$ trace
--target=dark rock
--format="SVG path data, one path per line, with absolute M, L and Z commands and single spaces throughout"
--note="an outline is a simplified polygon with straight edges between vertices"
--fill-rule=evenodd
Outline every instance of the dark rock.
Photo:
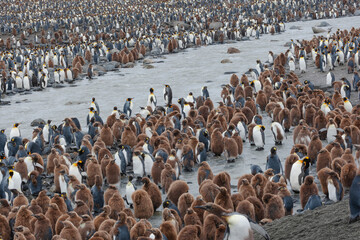
M 39 118 L 34 120 L 33 120 L 30 125 L 33 127 L 35 127 L 39 126 L 41 122 L 42 122 L 46 123 L 45 122 L 43 119 Z

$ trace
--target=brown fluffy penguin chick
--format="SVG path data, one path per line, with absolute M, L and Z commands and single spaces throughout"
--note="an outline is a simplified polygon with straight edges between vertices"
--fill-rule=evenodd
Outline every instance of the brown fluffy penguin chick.
M 311 140 L 308 147 L 308 156 L 313 164 L 314 162 L 315 164 L 316 159 L 317 161 L 317 156 L 319 152 L 322 148 L 322 143 L 320 139 L 318 134 L 315 134 L 311 139 Z
M 26 179 L 27 181 L 28 177 L 27 165 L 24 161 L 24 158 L 22 158 L 18 160 L 19 161 L 15 163 L 14 170 L 19 173 L 22 179 Z
M 95 230 L 94 223 L 90 216 L 88 215 L 83 215 L 81 216 L 82 220 L 79 227 L 78 228 L 80 234 L 82 239 L 88 239 Z
M 92 157 L 86 161 L 89 162 L 87 166 L 87 183 L 89 187 L 91 187 L 95 184 L 95 180 L 96 176 L 100 176 L 100 177 L 102 181 L 103 177 L 102 173 L 101 166 L 98 162 L 94 157 Z
M 232 199 L 234 209 L 236 209 L 236 208 L 239 203 L 240 202 L 244 200 L 244 199 L 240 193 L 233 193 L 231 196 L 231 201 Z
M 45 240 L 49 239 L 54 235 L 52 229 L 50 221 L 46 218 L 44 214 L 41 213 L 33 216 L 38 220 L 35 223 L 34 232 L 35 238 L 39 240 Z
M 115 159 L 114 159 L 109 162 L 109 163 L 106 167 L 106 175 L 107 183 L 111 185 L 118 185 L 120 181 L 120 167 L 115 163 Z
M 185 226 L 190 225 L 196 225 L 196 224 L 201 226 L 202 225 L 202 221 L 201 223 L 200 219 L 197 214 L 193 209 L 189 208 L 186 213 L 184 217 L 184 222 Z
M 178 200 L 181 195 L 189 191 L 189 187 L 185 181 L 180 180 L 176 180 L 171 184 L 169 189 L 167 193 L 167 198 L 173 202 L 176 206 L 178 204 Z
M 279 186 L 278 183 L 272 181 L 268 181 L 265 186 L 264 190 L 264 194 L 269 193 L 274 194 L 278 194 L 278 190 Z
M 146 229 L 147 231 L 146 222 L 143 220 L 145 219 L 142 219 L 138 222 L 131 228 L 130 233 L 130 239 L 132 240 L 136 240 L 140 237 L 142 236 L 146 236 Z
M 177 234 L 176 229 L 174 225 L 171 221 L 164 221 L 166 222 L 162 222 L 160 226 L 160 231 L 165 235 L 168 240 L 177 240 Z
M 139 189 L 134 192 L 131 197 L 133 201 L 134 207 L 134 216 L 137 218 L 143 218 L 147 219 L 151 217 L 153 215 L 154 211 L 153 205 L 150 197 L 148 193 L 145 191 L 141 189 Z
M 105 123 L 103 127 L 100 132 L 100 136 L 101 138 L 104 142 L 107 147 L 111 147 L 113 145 L 114 141 L 114 137 L 111 129 L 108 125 L 108 124 Z
M 69 213 L 68 211 L 69 218 L 65 219 L 73 223 L 73 225 L 77 228 L 79 227 L 82 220 L 82 218 L 74 211 L 70 211 Z
M 243 179 L 242 182 L 242 184 L 239 189 L 239 192 L 243 197 L 245 199 L 251 196 L 252 196 L 256 197 L 256 193 L 254 189 L 250 183 L 249 183 L 248 179 Z
M 0 199 L 0 215 L 2 215 L 6 217 L 8 216 L 11 210 L 11 208 L 8 201 L 5 199 Z M 37 201 L 33 199 L 32 202 L 35 201 L 35 202 Z M 42 209 L 40 207 L 40 209 L 42 213 Z
M 95 217 L 94 222 L 94 226 L 96 231 L 98 231 L 99 228 L 102 222 L 108 219 L 109 219 L 109 217 L 111 210 L 110 206 L 106 205 L 103 208 L 103 212 L 102 212 L 97 216 Z
M 200 163 L 197 174 L 198 185 L 202 185 L 201 184 L 204 180 L 208 179 L 212 180 L 214 176 L 210 166 L 206 161 Z
M 332 160 L 334 160 L 334 159 L 339 157 L 340 159 L 341 157 L 342 156 L 344 152 L 339 143 L 335 142 L 333 142 L 334 147 L 332 148 L 330 152 Z
M 285 162 L 284 173 L 287 180 L 291 179 L 290 178 L 290 174 L 292 166 L 298 159 L 299 161 L 299 157 L 296 153 L 292 153 L 294 154 L 290 154 L 286 159 Z
M 119 212 L 120 213 L 124 208 L 125 210 L 125 204 L 123 199 L 120 193 L 115 193 L 109 200 L 108 205 L 109 205 L 111 210 L 110 213 L 109 217 L 114 220 L 117 220 Z
M 232 140 L 233 138 L 236 142 L 238 147 L 238 155 L 241 155 L 243 151 L 243 140 L 239 134 L 238 132 L 235 132 L 232 137 Z
M 304 209 L 305 206 L 309 199 L 311 195 L 318 195 L 318 189 L 315 183 L 314 182 L 314 177 L 309 175 L 310 176 L 306 176 L 306 177 L 303 184 L 301 185 L 300 190 L 300 200 L 302 208 Z
M 24 237 L 24 239 L 29 240 L 36 240 L 35 236 L 30 231 L 27 227 L 22 226 L 18 226 L 20 227 L 15 228 L 15 232 L 17 233 L 21 233 Z M 14 235 L 14 239 L 16 239 L 15 237 Z M 4 238 L 2 239 L 7 239 L 5 238 Z
M 202 198 L 202 196 L 198 195 L 200 196 L 197 196 L 191 205 L 191 207 L 197 214 L 202 222 L 203 222 L 204 218 L 204 214 L 205 210 L 199 208 L 195 208 L 195 206 L 201 206 L 206 204 L 206 203 Z
M 169 163 L 166 163 L 164 166 L 164 168 L 161 173 L 161 184 L 163 191 L 163 193 L 167 193 L 169 189 L 171 184 L 176 180 L 176 173 L 175 171 Z
M 351 150 L 352 149 L 348 148 L 346 150 L 345 148 L 344 154 L 340 157 L 343 159 L 348 163 L 355 164 L 355 160 L 351 152 Z
M 226 228 L 227 227 L 223 224 L 219 225 L 216 229 L 215 240 L 223 240 L 225 236 Z
M 201 226 L 199 225 L 187 225 L 182 229 L 177 237 L 177 240 L 185 240 L 190 239 L 195 240 L 199 240 L 201 235 Z
M 34 218 L 33 216 L 32 218 L 32 212 L 26 208 L 28 207 L 26 206 L 21 206 L 16 214 L 16 217 L 14 227 L 23 226 L 29 228 L 32 233 L 33 231 L 33 227 L 31 223 Z
M 91 212 L 89 208 L 82 200 L 77 200 L 79 201 L 75 201 L 75 205 L 74 212 L 75 212 L 79 215 L 83 215 L 87 214 L 91 216 L 92 216 Z
M 68 211 L 67 208 L 65 201 L 61 196 L 56 194 L 50 201 L 50 203 L 54 203 L 58 206 L 59 210 L 63 213 L 66 213 Z
M 341 174 L 341 169 L 347 162 L 344 160 L 340 158 L 335 158 L 334 160 L 333 158 L 332 165 L 332 170 L 336 172 L 340 177 Z
M 254 205 L 255 213 L 255 217 L 257 222 L 264 218 L 265 212 L 263 203 L 257 197 L 251 196 L 246 199 Z
M 71 222 L 66 220 L 67 221 L 62 222 L 64 226 L 60 234 L 60 237 L 64 239 L 81 240 L 81 236 L 78 230 Z
M 64 170 L 67 175 L 69 171 L 68 168 L 68 167 L 60 163 L 56 158 L 54 161 L 55 166 L 54 171 L 54 179 L 55 191 L 56 193 L 60 193 L 61 189 L 60 188 L 60 184 L 59 180 L 60 172 Z
M 220 187 L 219 192 L 215 198 L 214 203 L 215 203 L 227 210 L 235 211 L 234 210 L 233 205 L 230 194 L 229 193 L 225 187 Z
M 237 189 L 240 189 L 240 187 L 243 183 L 243 179 L 247 179 L 249 183 L 250 181 L 251 183 L 251 180 L 253 176 L 252 174 L 246 174 L 242 175 L 241 177 L 239 177 L 237 185 Z
M 264 189 L 268 180 L 267 179 L 263 174 L 259 173 L 258 172 L 251 180 L 251 184 L 255 191 L 257 197 L 261 200 L 262 198 L 264 193 Z
M 126 126 L 123 131 L 121 137 L 121 143 L 124 145 L 128 145 L 132 148 L 133 147 L 137 144 L 136 140 L 136 136 L 134 132 L 133 132 L 129 126 Z
M 327 149 L 325 148 L 324 148 L 320 150 L 317 156 L 316 170 L 318 173 L 321 169 L 326 168 L 331 168 L 331 160 L 332 162 L 331 156 Z
M 201 185 L 199 187 L 199 192 L 203 198 L 204 201 L 207 202 L 214 202 L 217 195 L 220 192 L 219 187 L 219 186 L 214 183 L 213 182 L 212 180 L 208 179 L 204 181 L 203 181 Z
M 236 212 L 243 214 L 249 217 L 254 221 L 256 221 L 255 213 L 255 209 L 253 204 L 247 200 L 242 200 L 238 205 L 236 209 Z
M 156 185 L 160 185 L 161 183 L 161 174 L 163 170 L 165 167 L 165 165 L 162 157 L 159 156 L 155 158 L 155 162 L 153 164 L 151 171 L 151 176 L 153 180 L 153 181 Z
M 116 222 L 114 219 L 108 219 L 101 223 L 101 226 L 100 224 L 99 228 L 98 232 L 104 231 L 110 234 L 110 233 L 112 230 L 112 229 Z
M 81 184 L 77 185 L 76 184 L 76 189 L 78 189 L 78 190 L 75 195 L 75 197 L 76 201 L 81 200 L 89 207 L 90 211 L 94 210 L 93 209 L 93 206 L 94 204 L 92 195 L 90 189 L 85 186 L 87 185 Z
M 218 128 L 214 130 L 211 135 L 211 141 L 210 145 L 211 147 L 211 151 L 216 155 L 214 156 L 219 156 L 223 153 L 224 149 L 224 143 L 222 135 L 220 129 L 219 130 Z
M 15 207 L 28 206 L 29 204 L 28 200 L 24 195 L 23 193 L 18 193 L 18 194 L 14 200 L 13 201 L 13 207 Z
M 357 168 L 355 164 L 351 163 L 348 163 L 341 168 L 341 172 L 340 179 L 341 177 L 341 182 L 344 188 L 350 188 L 354 178 L 355 178 L 357 170 Z
M 281 217 L 285 216 L 285 211 L 282 199 L 279 196 L 271 194 L 265 194 L 263 197 L 263 201 L 265 205 L 265 218 L 268 218 L 273 220 L 283 218 Z
M 225 137 L 224 140 L 224 151 L 225 157 L 228 162 L 234 162 L 238 155 L 238 146 L 235 140 L 234 139 Z
M 142 189 L 144 190 L 148 193 L 151 199 L 154 209 L 155 212 L 157 208 L 161 206 L 162 202 L 161 192 L 160 191 L 158 187 L 155 183 L 151 182 L 149 178 L 145 177 L 143 177 L 141 181 L 145 184 L 143 185 Z
M 9 223 L 9 221 L 4 217 L 6 216 L 0 215 L 0 222 L 1 238 L 5 240 L 10 240 L 11 238 L 11 229 Z
M 68 219 L 70 218 L 68 217 L 70 217 L 68 213 L 64 213 L 66 214 L 62 214 L 56 221 L 55 226 L 55 232 L 53 234 L 55 235 L 56 233 L 58 236 L 63 228 L 63 226 L 62 222 Z
M 191 208 L 192 203 L 194 202 L 194 198 L 192 194 L 188 193 L 183 193 L 180 197 L 178 201 L 178 206 L 177 204 L 180 213 L 180 217 L 183 219 L 185 215 L 188 208 Z
M 226 172 L 221 172 L 215 176 L 213 180 L 213 184 L 214 183 L 220 187 L 225 187 L 230 195 L 231 193 L 231 188 L 230 183 L 231 179 L 230 175 Z
M 104 193 L 104 201 L 105 205 L 107 205 L 109 200 L 115 193 L 119 193 L 119 192 L 115 186 L 109 186 L 109 187 Z
M 205 239 L 214 240 L 215 238 L 216 232 L 216 228 L 221 224 L 223 224 L 223 220 L 217 216 L 213 214 L 209 214 L 205 217 L 204 222 L 202 229 L 202 234 L 201 239 Z
M 323 193 L 327 197 L 328 197 L 328 193 L 327 182 L 328 174 L 334 171 L 326 167 L 317 172 L 317 176 L 320 182 L 321 189 Z

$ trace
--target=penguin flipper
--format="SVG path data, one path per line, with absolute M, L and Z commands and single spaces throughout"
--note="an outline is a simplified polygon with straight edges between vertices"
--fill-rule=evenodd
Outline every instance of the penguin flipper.
M 263 228 L 258 224 L 253 221 L 248 217 L 249 222 L 252 229 L 259 233 L 264 239 L 269 240 L 270 240 L 270 237 L 264 228 Z
M 319 130 L 319 134 L 320 133 L 327 131 L 327 128 L 323 128 Z
M 336 128 L 337 131 L 343 132 L 345 131 L 341 128 Z
M 302 168 L 302 170 L 298 177 L 298 182 L 301 187 L 302 184 L 302 180 L 305 174 L 303 170 Z

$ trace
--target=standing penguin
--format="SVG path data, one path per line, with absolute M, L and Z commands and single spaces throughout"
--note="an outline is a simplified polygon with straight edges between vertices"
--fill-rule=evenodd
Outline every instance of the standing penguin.
M 301 73 L 305 73 L 306 71 L 306 62 L 304 56 L 305 55 L 301 55 L 299 60 L 300 70 Z
M 253 129 L 253 137 L 256 148 L 257 151 L 264 150 L 265 140 L 265 135 L 264 130 L 265 132 L 265 127 L 262 125 L 256 125 Z
M 89 79 L 92 79 L 94 74 L 93 73 L 93 68 L 92 64 L 89 64 L 87 72 L 87 75 Z
M 277 122 L 273 122 L 271 125 L 271 130 L 274 136 L 275 145 L 281 145 L 284 138 L 286 138 L 284 129 L 281 124 Z
M 150 106 L 153 111 L 155 110 L 157 103 L 157 99 L 155 95 L 154 94 L 154 89 L 152 88 L 150 88 L 150 93 L 148 97 L 148 98 L 147 106 Z
M 164 97 L 165 105 L 169 105 L 172 104 L 172 91 L 169 85 L 165 85 L 164 92 Z
M 21 137 L 21 133 L 19 128 L 17 127 L 21 124 L 19 123 L 15 123 L 13 127 L 10 132 L 10 136 L 9 136 L 11 140 L 13 137 Z
M 305 178 L 308 174 L 309 176 L 309 167 L 310 161 L 309 157 L 304 157 L 304 158 L 295 162 L 292 166 L 290 174 L 290 181 L 291 187 L 294 192 L 298 192 L 300 191 L 300 187 L 304 181 Z
M 93 108 L 95 112 L 100 115 L 100 108 L 97 102 L 96 101 L 95 97 L 92 97 L 92 100 L 90 106 L 91 107 Z
M 126 186 L 125 195 L 125 199 L 127 203 L 130 207 L 131 208 L 133 208 L 133 201 L 131 195 L 132 197 L 132 194 L 136 191 L 136 187 L 132 182 L 133 178 L 134 177 L 130 175 L 128 178 L 128 182 Z
M 283 168 L 280 160 L 277 154 L 277 149 L 276 147 L 272 147 L 270 151 L 270 154 L 267 158 L 266 166 L 266 170 L 268 169 L 272 169 L 275 175 L 279 173 L 282 174 L 283 174 Z
M 336 172 L 332 171 L 327 173 L 329 175 L 327 179 L 327 184 L 329 199 L 335 202 L 341 201 L 344 195 L 344 190 L 340 180 L 339 176 Z
M 132 112 L 133 106 L 132 99 L 134 98 L 127 98 L 127 99 L 124 105 L 123 110 L 124 113 L 127 114 L 128 117 L 130 117 Z

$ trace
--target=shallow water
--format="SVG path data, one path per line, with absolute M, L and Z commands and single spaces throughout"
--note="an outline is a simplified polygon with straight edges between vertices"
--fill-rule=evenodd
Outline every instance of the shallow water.
M 237 72 L 239 76 L 250 68 L 254 67 L 258 58 L 264 63 L 267 59 L 269 49 L 277 54 L 286 50 L 285 43 L 292 39 L 310 39 L 314 35 L 311 28 L 323 20 L 299 22 L 286 24 L 286 32 L 275 36 L 264 35 L 258 40 L 238 42 L 232 44 L 207 46 L 187 50 L 177 54 L 165 55 L 164 58 L 154 59 L 154 69 L 144 69 L 139 62 L 133 69 L 122 69 L 118 72 L 112 72 L 93 80 L 80 80 L 70 87 L 59 89 L 49 88 L 43 91 L 25 95 L 16 95 L 4 99 L 12 102 L 10 106 L 0 106 L 0 129 L 5 128 L 8 135 L 13 123 L 18 122 L 22 123 L 20 127 L 23 137 L 30 137 L 32 130 L 30 126 L 31 121 L 37 118 L 49 119 L 53 120 L 53 124 L 58 124 L 66 117 L 78 117 L 84 128 L 86 122 L 86 118 L 92 97 L 96 97 L 104 122 L 114 106 L 122 107 L 127 97 L 134 97 L 134 112 L 138 111 L 140 106 L 146 106 L 149 88 L 154 87 L 159 106 L 165 103 L 162 97 L 164 84 L 169 84 L 173 92 L 173 102 L 176 102 L 178 98 L 187 96 L 190 91 L 196 96 L 200 94 L 202 86 L 207 86 L 211 97 L 214 103 L 220 101 L 221 85 L 228 83 L 231 75 L 223 73 L 228 72 Z M 266 143 L 264 151 L 254 151 L 255 147 L 251 147 L 249 143 L 245 143 L 242 156 L 233 163 L 228 163 L 222 158 L 212 158 L 208 161 L 215 175 L 223 170 L 228 172 L 232 178 L 231 182 L 232 186 L 237 186 L 237 178 L 244 174 L 249 173 L 251 164 L 257 164 L 264 168 L 267 155 L 274 144 L 273 137 L 270 129 L 271 119 L 263 113 L 263 122 L 266 128 Z M 326 20 L 334 30 L 339 29 L 350 28 L 349 23 L 360 23 L 360 17 L 352 17 Z M 198 192 L 196 168 L 194 172 L 182 174 L 181 179 L 189 182 L 190 192 L 196 196 Z M 278 154 L 283 163 L 293 145 L 292 134 L 288 133 L 284 146 L 278 146 Z M 157 227 L 161 222 L 161 212 L 157 212 L 150 221 Z M 239 48 L 242 53 L 230 55 L 226 53 L 229 46 Z M 221 64 L 221 59 L 230 59 L 233 63 Z M 291 30 L 290 26 L 300 26 L 303 30 Z M 125 183 L 121 184 L 121 190 L 125 190 Z M 294 208 L 299 208 L 299 200 Z M 163 63 L 156 63 L 156 61 L 163 61 Z

